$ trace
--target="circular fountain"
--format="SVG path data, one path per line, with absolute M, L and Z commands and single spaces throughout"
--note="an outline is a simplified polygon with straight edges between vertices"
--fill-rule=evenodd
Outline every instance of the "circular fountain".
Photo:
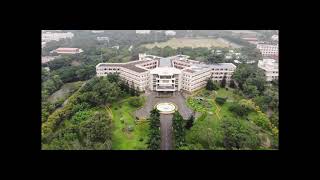
M 166 103 L 159 103 L 155 105 L 155 108 L 159 110 L 161 114 L 162 113 L 165 114 L 169 114 L 173 113 L 178 109 L 176 105 L 174 103 L 168 102 L 164 102 Z

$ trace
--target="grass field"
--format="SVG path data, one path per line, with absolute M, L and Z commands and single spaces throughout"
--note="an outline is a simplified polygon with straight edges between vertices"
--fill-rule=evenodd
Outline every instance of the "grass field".
M 85 82 L 81 81 L 76 81 L 78 82 L 67 83 L 62 86 L 59 90 L 55 92 L 50 96 L 48 97 L 48 101 L 52 103 L 54 103 L 60 99 L 64 99 L 64 100 L 68 98 L 71 94 L 81 87 L 81 85 Z
M 139 123 L 135 123 L 135 118 L 133 114 L 134 112 L 137 108 L 133 107 L 129 105 L 128 100 L 131 98 L 126 98 L 123 102 L 119 103 L 119 102 L 112 104 L 111 109 L 113 116 L 113 122 L 115 130 L 114 129 L 112 140 L 112 149 L 115 150 L 143 150 L 147 148 L 146 144 L 148 135 L 149 124 L 146 122 Z M 134 128 L 132 132 L 125 130 L 130 126 Z
M 165 42 L 162 42 L 155 44 L 156 43 L 141 45 L 147 48 L 152 48 L 156 46 L 160 47 L 161 48 L 168 46 L 172 47 L 172 48 L 176 49 L 180 47 L 190 47 L 194 48 L 201 47 L 205 47 L 209 48 L 214 47 L 229 47 L 229 44 L 220 39 L 206 38 L 173 38 Z

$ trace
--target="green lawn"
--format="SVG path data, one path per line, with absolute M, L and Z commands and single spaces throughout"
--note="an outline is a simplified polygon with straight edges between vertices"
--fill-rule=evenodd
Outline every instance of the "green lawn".
M 135 121 L 134 112 L 137 108 L 130 106 L 127 100 L 131 98 L 127 98 L 121 103 L 118 102 L 111 105 L 111 109 L 113 114 L 113 120 L 115 131 L 114 129 L 113 136 L 113 140 L 112 149 L 117 150 L 137 150 L 146 149 L 146 145 L 148 134 L 148 132 L 149 126 L 147 122 L 135 123 Z M 132 132 L 127 131 L 125 130 L 128 126 L 132 126 L 134 128 Z M 141 138 L 143 138 L 143 141 L 140 141 Z

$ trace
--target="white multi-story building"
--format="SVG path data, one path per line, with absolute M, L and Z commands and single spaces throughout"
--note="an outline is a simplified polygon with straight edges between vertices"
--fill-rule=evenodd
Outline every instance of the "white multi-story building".
M 51 53 L 66 54 L 75 54 L 83 52 L 83 50 L 78 48 L 58 48 L 55 50 L 51 51 Z
M 189 56 L 180 55 L 164 58 L 156 56 L 143 54 L 139 54 L 139 60 L 126 63 L 99 63 L 96 67 L 97 76 L 106 76 L 111 73 L 118 73 L 121 78 L 131 84 L 133 83 L 135 87 L 138 87 L 140 91 L 151 90 L 161 92 L 170 92 L 184 90 L 190 92 L 197 90 L 205 86 L 208 79 L 211 79 L 217 82 L 222 80 L 225 75 L 228 82 L 237 66 L 231 63 L 208 64 L 200 63 L 199 61 L 191 60 L 190 61 Z
M 61 39 L 73 38 L 74 34 L 70 32 L 64 33 L 55 33 L 49 32 L 46 32 L 42 33 L 42 40 L 43 42 L 58 41 Z
M 264 70 L 265 71 L 266 79 L 267 81 L 271 81 L 277 79 L 278 79 L 279 75 L 278 62 L 276 60 L 272 59 L 263 59 L 258 62 L 258 67 Z
M 278 56 L 278 44 L 275 45 L 271 44 L 257 44 L 257 49 L 259 49 L 263 57 L 272 56 Z

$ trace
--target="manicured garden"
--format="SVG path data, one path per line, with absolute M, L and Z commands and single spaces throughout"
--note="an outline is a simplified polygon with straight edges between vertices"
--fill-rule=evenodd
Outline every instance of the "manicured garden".
M 136 122 L 136 119 L 134 115 L 134 111 L 138 109 L 130 103 L 130 99 L 134 97 L 129 97 L 120 102 L 114 103 L 111 106 L 112 116 L 112 120 L 114 125 L 114 129 L 112 139 L 112 149 L 117 150 L 140 150 L 147 149 L 146 141 L 147 143 L 149 125 L 148 122 L 142 121 L 144 122 Z
M 233 89 L 220 88 L 218 91 L 210 91 L 203 89 L 188 97 L 186 102 L 189 107 L 196 111 L 202 113 L 196 120 L 193 127 L 186 133 L 186 141 L 189 146 L 183 148 L 189 149 L 224 149 L 223 124 L 224 119 L 236 119 L 240 124 L 251 132 L 255 138 L 248 140 L 249 144 L 248 147 L 256 147 L 253 149 L 270 149 L 273 143 L 277 143 L 274 137 L 274 130 L 271 126 L 270 122 L 266 115 L 250 100 L 243 97 L 235 93 Z M 234 104 L 238 104 L 241 106 L 240 110 L 248 108 L 248 110 L 243 112 L 244 114 L 237 115 L 237 111 L 233 111 L 231 107 L 236 105 Z M 214 101 L 216 98 L 226 99 L 220 104 Z M 256 143 L 256 146 L 251 145 Z

